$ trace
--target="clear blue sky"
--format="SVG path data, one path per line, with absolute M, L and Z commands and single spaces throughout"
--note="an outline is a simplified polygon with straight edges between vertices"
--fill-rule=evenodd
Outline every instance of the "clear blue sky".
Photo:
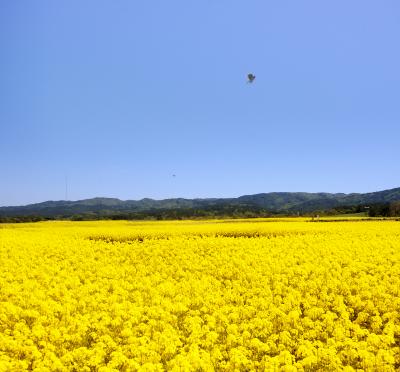
M 65 175 L 69 181 L 69 200 L 103 196 L 127 199 L 181 197 L 227 197 L 274 191 L 367 192 L 400 186 L 400 2 L 396 0 L 275 1 L 257 0 L 147 1 L 53 0 L 21 1 L 6 0 L 0 3 L 0 205 L 16 205 L 65 198 Z M 251 71 L 257 76 L 254 85 L 246 84 L 246 76 Z

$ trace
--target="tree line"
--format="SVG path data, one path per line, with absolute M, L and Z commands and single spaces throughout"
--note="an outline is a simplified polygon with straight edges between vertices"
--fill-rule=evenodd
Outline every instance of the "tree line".
M 196 219 L 249 218 L 285 217 L 302 216 L 312 216 L 316 214 L 323 216 L 331 216 L 341 214 L 347 214 L 364 213 L 370 217 L 396 217 L 400 216 L 400 201 L 389 203 L 375 203 L 367 206 L 363 205 L 341 206 L 325 210 L 318 210 L 311 212 L 295 211 L 273 211 L 253 205 L 218 205 L 201 208 L 184 208 L 162 209 L 154 209 L 143 211 L 119 211 L 105 210 L 74 214 L 59 214 L 52 216 L 31 215 L 9 216 L 0 216 L 0 223 L 12 223 L 35 222 L 50 220 L 70 220 L 74 221 L 95 220 L 173 220 Z

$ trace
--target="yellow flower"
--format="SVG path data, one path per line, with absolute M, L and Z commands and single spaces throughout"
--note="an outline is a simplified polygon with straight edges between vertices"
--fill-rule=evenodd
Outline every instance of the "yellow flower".
M 121 221 L 79 222 L 43 222 L 32 224 L 3 224 L 0 232 L 0 371 L 40 370 L 59 371 L 167 371 L 219 370 L 224 371 L 278 371 L 342 370 L 393 371 L 400 363 L 400 349 L 396 341 L 400 336 L 400 254 L 399 223 L 395 221 L 334 222 L 313 224 L 304 219 L 279 219 L 148 222 Z

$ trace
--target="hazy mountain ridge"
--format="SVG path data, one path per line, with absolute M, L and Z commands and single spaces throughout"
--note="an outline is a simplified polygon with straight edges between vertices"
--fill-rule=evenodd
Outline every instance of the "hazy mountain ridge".
M 269 211 L 276 213 L 309 213 L 315 211 L 331 209 L 340 206 L 364 205 L 380 203 L 389 203 L 395 201 L 400 201 L 400 187 L 383 191 L 368 193 L 353 193 L 349 194 L 339 193 L 276 192 L 249 195 L 244 195 L 237 198 L 208 198 L 204 199 L 198 198 L 194 199 L 176 198 L 158 200 L 147 198 L 139 200 L 122 200 L 115 198 L 104 198 L 100 197 L 75 201 L 50 201 L 22 206 L 0 207 L 0 216 L 36 215 L 53 218 L 58 216 L 67 217 L 79 214 L 94 214 L 109 215 L 117 213 L 142 213 L 166 210 L 198 210 L 202 209 L 209 210 L 217 209 L 232 210 L 236 208 L 246 208 Z

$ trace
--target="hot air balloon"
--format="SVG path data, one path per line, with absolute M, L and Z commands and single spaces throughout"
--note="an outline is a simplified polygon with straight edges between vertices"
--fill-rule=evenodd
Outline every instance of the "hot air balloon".
M 248 83 L 253 83 L 254 79 L 255 81 L 256 76 L 251 73 L 250 73 L 247 75 L 248 79 Z

